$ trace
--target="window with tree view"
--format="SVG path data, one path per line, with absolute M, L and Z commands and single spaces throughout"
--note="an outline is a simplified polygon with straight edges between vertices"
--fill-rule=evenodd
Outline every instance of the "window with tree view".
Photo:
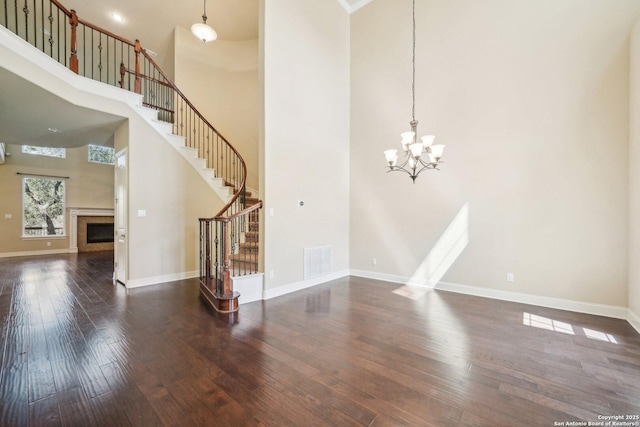
M 89 144 L 88 147 L 88 158 L 89 162 L 111 165 L 115 164 L 115 148 L 93 145 Z
M 45 156 L 52 157 L 62 158 L 66 158 L 66 149 L 57 147 L 45 147 L 24 145 L 22 147 L 22 152 L 28 154 L 32 154 Z
M 63 180 L 54 178 L 23 177 L 23 237 L 29 237 L 52 236 L 65 236 L 65 184 Z

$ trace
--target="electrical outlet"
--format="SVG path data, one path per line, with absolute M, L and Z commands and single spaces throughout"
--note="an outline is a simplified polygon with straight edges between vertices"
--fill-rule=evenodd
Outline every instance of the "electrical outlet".
M 51 246 L 51 242 L 47 242 L 46 244 L 49 248 Z
M 372 262 L 371 260 L 372 265 L 375 265 L 373 266 L 377 265 L 377 260 L 376 258 L 372 258 Z
M 272 279 L 274 278 L 274 272 L 275 271 L 271 270 L 269 272 L 269 278 Z
M 507 273 L 506 276 L 506 281 L 509 282 L 514 282 L 514 274 L 512 273 Z

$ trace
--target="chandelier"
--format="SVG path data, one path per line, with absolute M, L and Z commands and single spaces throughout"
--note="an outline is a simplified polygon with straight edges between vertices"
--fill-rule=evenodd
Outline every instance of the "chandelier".
M 417 137 L 417 129 L 418 121 L 415 120 L 415 68 L 416 32 L 415 7 L 415 0 L 413 0 L 413 28 L 412 61 L 412 119 L 410 122 L 410 131 L 401 133 L 401 141 L 404 157 L 398 165 L 398 150 L 392 149 L 384 151 L 385 157 L 388 164 L 388 172 L 396 171 L 408 173 L 414 183 L 419 174 L 424 170 L 433 169 L 437 170 L 445 147 L 444 145 L 434 145 L 435 135 L 423 135 L 418 142 Z
M 218 39 L 217 38 L 217 34 L 215 30 L 210 26 L 206 24 L 207 19 L 206 10 L 206 0 L 204 0 L 204 12 L 202 16 L 203 23 L 196 23 L 191 26 L 191 30 L 194 35 L 204 43 Z

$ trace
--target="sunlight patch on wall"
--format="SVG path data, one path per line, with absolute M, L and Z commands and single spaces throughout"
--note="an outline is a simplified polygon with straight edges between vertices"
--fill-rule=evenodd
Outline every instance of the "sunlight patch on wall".
M 465 203 L 418 268 L 411 277 L 408 283 L 411 284 L 433 287 L 439 282 L 469 243 L 469 208 L 468 203 Z

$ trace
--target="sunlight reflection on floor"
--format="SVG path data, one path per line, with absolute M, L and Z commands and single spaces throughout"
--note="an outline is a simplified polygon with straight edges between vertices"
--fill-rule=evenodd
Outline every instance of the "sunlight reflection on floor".
M 418 286 L 406 285 L 396 289 L 392 291 L 392 293 L 414 300 L 416 300 L 420 298 L 428 292 L 430 288 L 423 286 Z
M 523 312 L 523 325 L 572 335 L 576 335 L 574 328 L 571 324 L 559 321 L 545 317 Z M 617 340 L 611 334 L 586 328 L 582 328 L 576 327 L 577 330 L 583 329 L 582 330 L 587 338 L 611 343 L 618 344 Z

